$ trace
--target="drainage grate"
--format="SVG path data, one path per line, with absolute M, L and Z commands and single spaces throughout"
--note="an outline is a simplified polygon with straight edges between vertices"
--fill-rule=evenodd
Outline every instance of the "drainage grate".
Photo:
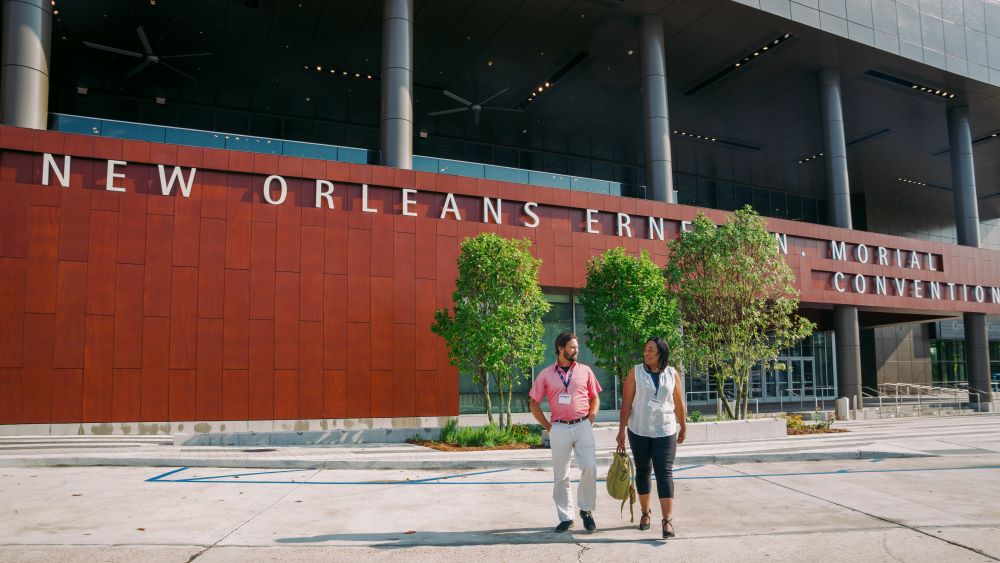
M 254 453 L 271 452 L 278 451 L 274 448 L 259 448 L 255 449 L 242 449 L 241 452 L 248 453 Z

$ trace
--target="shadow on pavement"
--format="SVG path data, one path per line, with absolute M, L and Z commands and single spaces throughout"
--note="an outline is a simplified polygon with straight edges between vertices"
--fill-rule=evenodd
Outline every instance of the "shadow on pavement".
M 632 525 L 613 528 L 603 528 L 593 535 L 579 529 L 568 533 L 556 533 L 550 528 L 518 528 L 453 532 L 415 531 L 411 533 L 398 532 L 394 533 L 361 533 L 327 534 L 313 536 L 280 538 L 275 541 L 280 544 L 299 544 L 341 542 L 358 542 L 374 548 L 389 549 L 420 546 L 474 546 L 504 544 L 536 544 L 563 543 L 572 544 L 665 543 L 651 532 L 640 532 Z M 601 532 L 615 531 L 632 530 L 637 533 L 634 539 L 611 538 L 603 536 Z

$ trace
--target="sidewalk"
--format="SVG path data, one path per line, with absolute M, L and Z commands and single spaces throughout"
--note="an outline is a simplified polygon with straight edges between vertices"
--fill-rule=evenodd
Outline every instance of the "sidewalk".
M 408 444 L 373 444 L 301 447 L 174 447 L 165 436 L 131 437 L 33 437 L 0 437 L 0 467 L 75 467 L 96 466 L 354 469 L 455 469 L 548 467 L 551 462 L 548 449 L 442 452 Z M 1000 414 L 942 417 L 837 423 L 834 427 L 848 429 L 845 433 L 787 437 L 782 439 L 688 445 L 679 448 L 675 464 L 729 464 L 753 462 L 808 461 L 1000 454 Z M 598 464 L 609 465 L 612 449 L 598 449 Z

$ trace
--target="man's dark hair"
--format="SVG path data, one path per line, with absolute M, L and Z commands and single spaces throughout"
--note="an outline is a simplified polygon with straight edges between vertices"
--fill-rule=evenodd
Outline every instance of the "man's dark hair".
M 659 336 L 655 336 L 648 339 L 645 343 L 653 342 L 657 347 L 659 354 L 659 362 L 658 371 L 662 371 L 667 368 L 669 357 L 669 346 L 665 339 Z
M 565 348 L 569 341 L 573 339 L 578 339 L 574 332 L 563 332 L 556 337 L 555 342 L 555 351 L 558 356 L 559 348 Z

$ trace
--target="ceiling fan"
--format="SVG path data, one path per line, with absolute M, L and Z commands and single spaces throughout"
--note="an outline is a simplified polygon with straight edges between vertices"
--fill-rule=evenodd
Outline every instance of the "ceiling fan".
M 169 69 L 192 81 L 197 81 L 197 79 L 166 62 L 165 59 L 185 58 L 192 57 L 211 56 L 211 52 L 164 55 L 158 55 L 154 54 L 150 43 L 142 27 L 138 26 L 136 30 L 146 54 L 104 45 L 88 41 L 82 41 L 88 47 L 144 60 L 128 72 L 125 76 L 133 77 L 152 64 L 160 64 Z
M 473 111 L 475 125 L 478 126 L 480 122 L 480 114 L 483 109 L 489 110 L 513 112 L 522 112 L 524 110 L 491 106 L 486 106 L 486 104 L 509 90 L 509 87 L 507 87 L 478 103 L 471 102 L 462 97 L 447 90 L 443 90 L 444 95 L 462 104 L 462 107 L 432 112 L 428 113 L 429 116 L 437 116 L 468 111 Z

